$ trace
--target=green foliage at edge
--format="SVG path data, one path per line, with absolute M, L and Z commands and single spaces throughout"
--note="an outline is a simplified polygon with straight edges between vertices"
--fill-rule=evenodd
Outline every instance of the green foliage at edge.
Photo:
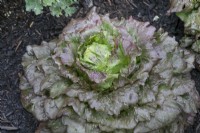
M 66 16 L 71 16 L 76 10 L 76 8 L 71 6 L 73 5 L 72 4 L 76 3 L 78 1 L 76 0 L 25 0 L 26 4 L 26 11 L 34 11 L 36 15 L 41 14 L 44 7 L 49 7 L 50 10 L 52 15 L 55 16 L 59 17 L 59 16 L 64 14 Z

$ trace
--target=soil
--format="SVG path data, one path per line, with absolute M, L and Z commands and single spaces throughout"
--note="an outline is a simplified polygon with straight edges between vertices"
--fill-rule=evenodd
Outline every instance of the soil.
M 98 7 L 97 8 L 98 13 L 103 14 L 109 13 L 111 18 L 127 18 L 131 16 L 136 19 L 142 21 L 147 21 L 158 29 L 162 28 L 169 33 L 170 36 L 175 36 L 178 42 L 183 35 L 184 28 L 183 23 L 175 14 L 167 15 L 166 12 L 169 8 L 169 0 L 92 0 L 81 0 L 79 4 L 75 4 L 78 10 L 72 17 L 66 17 L 62 16 L 57 18 L 50 15 L 48 9 L 44 9 L 44 12 L 41 14 L 36 16 L 33 12 L 25 12 L 25 4 L 24 0 L 0 0 L 0 133 L 34 133 L 38 125 L 38 121 L 34 118 L 32 114 L 28 113 L 22 106 L 20 101 L 19 78 L 20 75 L 23 74 L 23 69 L 21 64 L 21 60 L 23 55 L 26 51 L 26 46 L 35 44 L 40 45 L 42 40 L 49 41 L 56 38 L 61 33 L 63 28 L 67 25 L 71 18 L 75 18 L 84 17 L 91 8 L 91 4 Z M 198 113 L 195 121 L 193 125 L 188 127 L 185 131 L 187 133 L 193 133 L 198 132 L 199 128 L 200 119 L 200 115 Z M 191 71 L 192 79 L 194 79 L 196 84 L 197 90 L 200 91 L 200 72 L 195 69 Z M 159 17 L 159 21 L 153 21 L 155 16 Z

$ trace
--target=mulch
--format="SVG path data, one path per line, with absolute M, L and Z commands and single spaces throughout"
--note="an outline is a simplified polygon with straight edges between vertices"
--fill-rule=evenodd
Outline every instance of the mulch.
M 38 125 L 38 121 L 34 118 L 32 114 L 28 113 L 22 106 L 20 101 L 19 78 L 20 75 L 23 74 L 23 69 L 21 64 L 21 60 L 23 55 L 26 51 L 26 46 L 35 44 L 40 45 L 42 40 L 49 41 L 56 38 L 61 33 L 63 28 L 67 25 L 71 18 L 77 18 L 84 17 L 90 9 L 91 1 L 94 6 L 97 6 L 97 12 L 101 14 L 105 14 L 109 13 L 111 18 L 128 18 L 131 16 L 135 19 L 142 21 L 147 21 L 158 29 L 163 28 L 171 36 L 175 36 L 178 42 L 184 35 L 184 25 L 182 21 L 174 14 L 167 15 L 166 13 L 169 8 L 169 0 L 92 0 L 80 0 L 80 4 L 75 4 L 78 10 L 72 17 L 68 17 L 62 16 L 58 18 L 51 16 L 48 9 L 44 9 L 44 12 L 41 14 L 36 16 L 33 12 L 25 12 L 25 4 L 24 0 L 0 0 L 0 133 L 34 133 Z M 194 79 L 198 91 L 200 91 L 200 72 L 195 69 L 191 71 L 192 79 Z M 190 126 L 184 131 L 187 133 L 194 133 L 197 129 L 200 122 L 200 115 L 198 114 L 194 123 L 195 124 Z M 155 16 L 159 17 L 159 21 L 153 21 Z

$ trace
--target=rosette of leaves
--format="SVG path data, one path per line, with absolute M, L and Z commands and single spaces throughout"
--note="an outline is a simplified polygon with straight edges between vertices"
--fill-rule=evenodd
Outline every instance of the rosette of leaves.
M 199 106 L 199 96 L 190 77 L 189 72 L 193 67 L 194 55 L 187 51 L 180 48 L 174 38 L 169 37 L 166 33 L 160 34 L 155 34 L 155 28 L 146 23 L 137 21 L 132 19 L 125 20 L 109 19 L 108 15 L 103 16 L 97 15 L 94 8 L 85 18 L 71 21 L 57 40 L 49 42 L 43 42 L 41 46 L 27 46 L 27 52 L 23 57 L 24 75 L 21 79 L 20 85 L 21 93 L 21 99 L 23 106 L 37 118 L 41 123 L 37 132 L 48 133 L 97 133 L 108 132 L 123 133 L 132 132 L 136 133 L 155 132 L 176 132 L 180 133 L 184 131 L 184 126 L 191 123 Z
M 26 4 L 26 11 L 34 11 L 36 15 L 41 14 L 44 7 L 48 7 L 50 9 L 51 13 L 53 16 L 57 16 L 57 17 L 63 14 L 63 12 L 65 16 L 71 16 L 76 10 L 76 8 L 72 6 L 74 4 L 78 1 L 76 0 L 25 0 Z

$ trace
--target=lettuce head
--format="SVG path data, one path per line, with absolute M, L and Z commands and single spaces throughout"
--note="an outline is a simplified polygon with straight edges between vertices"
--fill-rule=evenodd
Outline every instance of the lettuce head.
M 21 77 L 20 87 L 21 91 L 21 99 L 23 106 L 37 118 L 41 123 L 37 131 L 41 133 L 101 133 L 105 132 L 116 133 L 140 133 L 153 132 L 161 133 L 166 132 L 173 133 L 177 132 L 180 133 L 184 131 L 184 126 L 191 123 L 199 106 L 199 96 L 195 88 L 194 82 L 191 80 L 189 72 L 193 67 L 194 55 L 188 51 L 180 48 L 174 38 L 170 37 L 164 32 L 155 33 L 155 28 L 144 22 L 137 21 L 132 18 L 125 20 L 109 19 L 108 15 L 103 16 L 97 14 L 93 8 L 85 18 L 73 20 L 65 27 L 59 39 L 48 42 L 44 42 L 39 46 L 34 45 L 27 47 L 27 52 L 23 57 L 24 76 Z

